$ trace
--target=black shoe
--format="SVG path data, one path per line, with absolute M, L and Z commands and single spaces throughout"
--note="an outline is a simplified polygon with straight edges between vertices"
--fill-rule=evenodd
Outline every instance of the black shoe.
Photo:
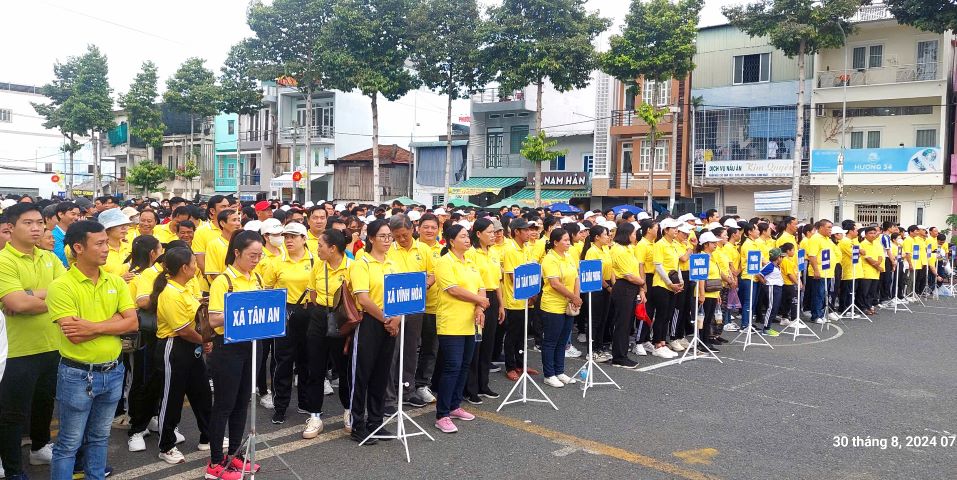
M 628 369 L 634 369 L 638 367 L 638 363 L 631 360 L 627 358 L 617 361 L 613 360 L 612 363 L 613 366 Z
M 720 352 L 720 350 L 712 343 L 703 343 L 703 345 L 713 352 L 716 353 Z
M 387 417 L 391 416 L 397 413 L 397 408 L 395 407 L 385 407 L 383 411 L 383 414 Z
M 726 339 L 720 336 L 713 338 L 712 341 L 715 344 L 726 344 L 730 342 Z
M 393 437 L 396 435 L 386 427 L 382 427 L 376 432 L 376 436 Z M 390 441 L 394 438 L 380 438 L 377 440 L 386 441 Z M 375 428 L 370 427 L 368 431 L 375 431 Z
M 280 412 L 276 411 L 273 415 L 271 420 L 272 424 L 278 424 L 276 425 L 282 424 L 285 422 L 286 418 L 285 414 Z
M 405 396 L 403 400 L 403 404 L 416 408 L 420 408 L 426 406 L 427 404 L 417 391 L 416 391 L 406 396 Z
M 350 435 L 350 439 L 358 443 L 364 441 L 369 434 L 367 430 L 354 429 Z M 374 438 L 369 438 L 362 446 L 369 446 L 374 445 L 378 443 L 378 439 Z
M 483 403 L 483 401 L 479 395 L 470 395 L 466 397 L 466 399 L 469 403 L 475 405 L 479 405 Z
M 487 390 L 479 392 L 479 396 L 491 399 L 496 399 L 500 397 L 501 396 L 497 393 L 493 391 L 489 390 Z

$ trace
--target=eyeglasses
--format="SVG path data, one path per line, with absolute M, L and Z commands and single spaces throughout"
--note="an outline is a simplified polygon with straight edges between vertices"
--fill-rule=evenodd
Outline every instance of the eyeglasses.
M 377 234 L 375 237 L 380 240 L 385 241 L 389 241 L 393 239 L 395 237 L 391 234 Z

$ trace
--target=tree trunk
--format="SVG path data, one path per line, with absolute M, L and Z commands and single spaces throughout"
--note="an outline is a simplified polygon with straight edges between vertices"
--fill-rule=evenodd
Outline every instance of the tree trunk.
M 446 156 L 444 179 L 443 203 L 448 203 L 449 198 L 450 178 L 452 166 L 452 96 L 451 94 L 447 96 L 447 133 Z
M 305 161 L 306 171 L 304 177 L 306 180 L 304 203 L 312 200 L 311 184 L 312 180 L 311 176 L 312 170 L 312 149 L 311 134 L 312 124 L 313 106 L 312 97 L 313 89 L 310 87 L 306 89 L 306 104 L 305 127 L 306 134 L 304 147 L 305 151 Z
M 74 135 L 70 133 L 69 140 L 69 147 L 68 154 L 69 158 L 68 171 L 68 179 L 66 189 L 66 197 L 73 200 L 74 169 L 74 160 L 75 156 L 74 147 Z
M 535 134 L 538 134 L 542 129 L 542 107 L 543 81 L 541 79 L 537 84 L 536 114 L 535 125 Z M 541 195 L 542 173 L 542 162 L 535 162 L 535 207 L 542 206 Z
M 370 95 L 371 99 L 372 119 L 372 158 L 373 180 L 373 193 L 372 204 L 377 205 L 381 202 L 380 193 L 380 181 L 378 141 L 378 119 L 377 96 L 377 91 Z
M 798 60 L 799 77 L 797 107 L 797 119 L 795 145 L 794 151 L 792 177 L 791 202 L 791 207 L 790 212 L 793 217 L 800 218 L 798 214 L 800 186 L 800 182 L 802 170 L 802 163 L 804 127 L 804 99 L 805 77 L 805 54 L 806 42 L 802 40 L 799 47 Z
M 650 140 L 650 150 L 648 172 L 648 183 L 645 209 L 653 218 L 653 198 L 654 176 L 656 156 L 657 130 L 657 120 L 650 127 L 649 135 L 646 141 Z M 656 79 L 652 84 L 653 91 L 651 96 L 652 100 L 652 108 L 657 109 L 660 102 L 659 94 L 660 90 Z M 639 149 L 639 167 L 641 153 Z

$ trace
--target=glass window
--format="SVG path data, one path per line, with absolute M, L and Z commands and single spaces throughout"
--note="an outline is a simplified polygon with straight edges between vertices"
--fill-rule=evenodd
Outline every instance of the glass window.
M 662 171 L 666 170 L 667 160 L 666 154 L 667 140 L 659 140 L 656 145 L 655 154 L 654 171 Z M 650 163 L 651 154 L 649 142 L 642 142 L 642 148 L 640 154 L 639 171 L 648 171 L 648 167 Z
M 486 168 L 493 168 L 503 166 L 504 146 L 504 130 L 500 127 L 491 127 L 487 129 L 486 148 Z
M 882 61 L 883 45 L 874 45 L 869 47 L 869 55 L 868 64 L 869 68 L 878 68 L 882 67 Z
M 583 171 L 587 173 L 593 173 L 594 163 L 594 154 L 583 154 Z
M 432 194 L 432 201 L 431 205 L 444 205 L 445 203 L 445 195 L 441 194 Z
M 629 174 L 633 172 L 632 158 L 633 150 L 633 145 L 630 141 L 622 144 L 621 165 L 621 172 Z
M 852 69 L 866 69 L 866 47 L 855 47 L 852 52 Z
M 549 169 L 551 171 L 564 171 L 565 169 L 566 158 L 565 155 L 560 155 L 555 160 L 550 162 Z
M 514 154 L 520 154 L 522 145 L 525 139 L 529 134 L 529 126 L 525 125 L 513 125 L 510 129 L 510 144 L 509 153 Z
M 9 109 L 0 109 L 0 122 L 2 122 L 7 123 L 12 122 L 12 111 Z
M 936 129 L 918 129 L 916 132 L 915 147 L 937 147 L 937 133 Z
M 229 120 L 228 119 L 227 124 L 228 135 L 235 135 L 235 120 Z
M 664 106 L 670 104 L 670 86 L 671 82 L 670 79 L 661 82 L 657 82 L 650 80 L 645 80 L 642 92 L 642 102 L 648 104 L 652 104 L 656 100 L 652 98 L 652 95 L 658 95 L 657 100 L 657 106 Z M 657 92 L 655 89 L 657 84 Z
M 762 54 L 742 55 L 734 57 L 733 64 L 733 84 L 740 84 L 766 82 L 770 81 L 770 53 L 764 53 Z
M 880 148 L 881 132 L 879 131 L 867 131 L 867 148 Z

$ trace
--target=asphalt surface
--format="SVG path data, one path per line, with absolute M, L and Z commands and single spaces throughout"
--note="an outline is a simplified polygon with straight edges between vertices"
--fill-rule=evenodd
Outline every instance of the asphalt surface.
M 436 441 L 420 436 L 409 439 L 410 464 L 398 440 L 360 447 L 344 434 L 336 396 L 327 397 L 326 431 L 315 440 L 303 440 L 299 434 L 306 417 L 291 407 L 285 425 L 271 425 L 270 411 L 258 410 L 260 479 L 412 478 L 478 478 L 709 479 L 892 479 L 955 478 L 957 474 L 957 382 L 954 326 L 957 322 L 957 300 L 945 297 L 914 308 L 915 313 L 880 313 L 872 323 L 860 319 L 840 322 L 830 328 L 812 327 L 822 338 L 782 336 L 768 339 L 774 347 L 725 345 L 719 354 L 724 363 L 709 359 L 660 365 L 661 359 L 639 356 L 640 371 L 629 371 L 602 365 L 606 372 L 623 388 L 596 385 L 583 400 L 578 384 L 559 389 L 541 386 L 559 410 L 542 403 L 510 404 L 495 412 L 513 384 L 499 374 L 492 374 L 492 387 L 502 398 L 464 407 L 479 417 L 473 422 L 457 422 L 459 433 L 447 436 L 434 428 L 434 410 L 430 407 L 407 411 Z M 190 412 L 186 411 L 180 428 L 188 440 L 179 446 L 189 462 L 171 466 L 157 459 L 156 435 L 147 438 L 147 452 L 128 453 L 125 430 L 113 430 L 109 456 L 117 479 L 200 479 L 209 455 L 195 450 L 198 434 Z M 47 467 L 29 467 L 31 478 L 48 477 Z M 565 370 L 570 376 L 583 361 L 569 360 Z M 530 366 L 540 367 L 539 354 L 530 351 Z M 537 397 L 539 392 L 529 385 L 529 397 Z

